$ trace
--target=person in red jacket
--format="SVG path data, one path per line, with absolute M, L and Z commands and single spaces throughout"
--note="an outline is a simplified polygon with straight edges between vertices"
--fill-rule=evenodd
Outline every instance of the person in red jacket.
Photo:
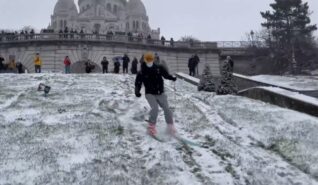
M 70 67 L 71 65 L 71 61 L 67 55 L 64 60 L 65 70 L 65 74 L 70 74 L 71 72 Z

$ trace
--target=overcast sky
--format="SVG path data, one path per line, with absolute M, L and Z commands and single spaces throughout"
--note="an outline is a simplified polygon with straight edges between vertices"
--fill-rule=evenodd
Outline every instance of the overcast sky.
M 150 20 L 150 24 L 153 29 L 160 27 L 163 35 L 167 38 L 174 37 L 176 41 L 182 36 L 189 35 L 193 36 L 203 41 L 226 41 L 233 40 L 237 41 L 245 39 L 245 34 L 251 30 L 261 30 L 260 23 L 264 21 L 260 15 L 260 11 L 270 10 L 269 4 L 275 0 L 143 0 Z M 0 29 L 20 29 L 26 25 L 30 25 L 38 29 L 47 27 L 50 21 L 50 16 L 53 12 L 54 6 L 58 0 L 0 0 Z M 309 3 L 310 9 L 313 13 L 311 19 L 313 24 L 318 24 L 318 0 L 305 0 Z M 314 35 L 318 36 L 317 30 Z

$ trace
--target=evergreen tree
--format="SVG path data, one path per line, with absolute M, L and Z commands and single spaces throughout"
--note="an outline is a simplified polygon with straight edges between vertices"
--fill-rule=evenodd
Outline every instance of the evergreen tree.
M 275 0 L 275 3 L 270 4 L 273 10 L 271 13 L 271 11 L 261 12 L 262 17 L 267 21 L 261 25 L 268 30 L 269 36 L 267 39 L 267 41 L 274 55 L 274 58 L 278 61 L 279 67 L 288 67 L 292 66 L 291 70 L 295 68 L 296 63 L 298 67 L 304 67 L 308 66 L 308 61 L 312 58 L 312 54 L 307 52 L 314 47 L 313 43 L 314 39 L 312 33 L 317 29 L 317 25 L 310 25 L 310 17 L 309 7 L 308 3 L 303 3 L 302 0 Z M 297 61 L 298 63 L 292 62 Z
M 215 83 L 214 83 L 212 74 L 210 68 L 208 64 L 205 64 L 205 67 L 203 71 L 202 77 L 200 79 L 200 83 L 198 87 L 199 92 L 200 91 L 215 92 Z
M 217 93 L 218 95 L 235 94 L 238 92 L 237 87 L 234 81 L 233 74 L 233 69 L 230 64 L 228 60 L 225 60 L 223 63 L 221 71 L 221 79 L 219 85 L 218 83 Z

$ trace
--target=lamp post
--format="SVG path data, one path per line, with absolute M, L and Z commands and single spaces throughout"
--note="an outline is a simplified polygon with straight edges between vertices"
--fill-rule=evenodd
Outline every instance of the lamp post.
M 254 48 L 254 34 L 255 34 L 253 30 L 251 30 L 250 35 L 251 35 L 252 45 Z
M 292 32 L 291 36 L 292 34 L 291 43 L 291 59 L 290 57 L 291 62 L 291 66 L 292 74 L 296 74 L 298 70 L 297 69 L 297 65 L 298 67 L 297 63 L 295 51 L 295 46 L 296 42 L 297 34 L 299 30 L 300 29 L 292 29 L 291 32 Z

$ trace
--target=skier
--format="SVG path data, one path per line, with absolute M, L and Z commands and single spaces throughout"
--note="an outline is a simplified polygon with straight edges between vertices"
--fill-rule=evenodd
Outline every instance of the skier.
M 123 71 L 124 75 L 126 73 L 128 73 L 128 67 L 130 60 L 130 59 L 127 54 L 125 54 L 122 59 L 123 61 Z
M 137 74 L 138 62 L 137 58 L 135 57 L 133 61 L 132 60 L 131 73 L 133 74 Z
M 158 105 L 164 110 L 165 118 L 167 125 L 168 132 L 173 135 L 177 132 L 176 131 L 173 121 L 173 116 L 168 104 L 167 97 L 164 91 L 164 82 L 163 78 L 175 81 L 178 79 L 176 77 L 172 76 L 161 66 L 154 64 L 155 57 L 152 52 L 149 52 L 144 55 L 144 63 L 142 63 L 141 69 L 136 78 L 135 83 L 135 93 L 136 97 L 141 97 L 140 91 L 143 83 L 145 87 L 145 96 L 151 108 L 150 115 L 149 119 L 148 132 L 151 136 L 155 136 L 157 132 L 156 131 L 156 125 L 158 114 Z
M 41 73 L 42 60 L 41 59 L 39 53 L 36 53 L 36 55 L 34 61 L 35 69 L 35 73 Z
M 106 57 L 103 57 L 103 61 L 102 59 L 101 64 L 103 69 L 103 73 L 108 73 L 108 68 L 109 62 Z
M 67 55 L 64 60 L 65 70 L 65 74 L 70 74 L 71 72 L 70 67 L 71 65 L 71 61 Z

